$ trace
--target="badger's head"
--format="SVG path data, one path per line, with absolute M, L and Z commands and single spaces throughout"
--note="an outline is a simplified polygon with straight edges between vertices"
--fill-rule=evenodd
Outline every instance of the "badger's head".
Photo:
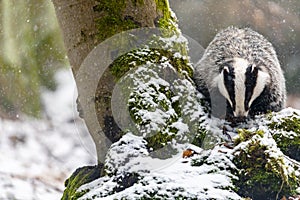
M 248 116 L 249 111 L 251 110 L 251 106 L 254 101 L 263 91 L 266 86 L 270 81 L 270 77 L 266 70 L 265 71 L 265 66 L 256 63 L 250 62 L 242 58 L 232 58 L 234 59 L 225 62 L 220 66 L 219 70 L 219 74 L 214 80 L 221 94 L 227 99 L 228 105 L 231 109 L 231 113 L 226 113 L 232 116 L 237 121 L 244 121 Z

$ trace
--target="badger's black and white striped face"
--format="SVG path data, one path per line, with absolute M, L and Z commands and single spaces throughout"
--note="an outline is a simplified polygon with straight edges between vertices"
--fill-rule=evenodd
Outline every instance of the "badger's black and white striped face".
M 224 63 L 220 68 L 220 74 L 214 80 L 221 94 L 226 98 L 230 105 L 232 109 L 234 117 L 241 118 L 247 117 L 250 109 L 253 102 L 263 91 L 265 87 L 269 82 L 270 78 L 268 74 L 264 70 L 264 66 L 260 65 L 256 65 L 252 63 L 250 63 L 246 60 L 241 58 L 235 58 L 231 60 Z

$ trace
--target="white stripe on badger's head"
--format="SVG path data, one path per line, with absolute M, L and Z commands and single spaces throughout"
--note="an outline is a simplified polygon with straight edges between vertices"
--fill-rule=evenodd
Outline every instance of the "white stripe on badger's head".
M 220 73 L 218 77 L 216 77 L 214 81 L 219 89 L 220 93 L 224 96 L 229 103 L 230 103 L 231 107 L 234 107 L 233 102 L 231 99 L 231 95 L 226 87 L 224 80 L 224 77 L 227 76 L 229 80 L 230 78 L 233 82 L 233 77 L 229 75 L 231 72 L 231 68 L 230 70 L 229 66 L 224 66 L 223 70 Z M 213 98 L 212 96 L 211 98 Z
M 248 66 L 249 68 L 249 63 L 247 60 L 240 58 L 234 58 L 233 61 L 233 65 L 235 77 L 234 81 L 235 101 L 236 104 L 235 109 L 233 109 L 234 116 L 237 117 L 245 117 L 248 115 L 248 111 L 250 111 L 245 108 L 245 99 L 246 89 L 245 85 L 246 79 L 246 73 Z
M 227 100 L 231 106 L 234 117 L 247 117 L 251 106 L 253 102 L 263 91 L 270 78 L 267 72 L 262 71 L 263 66 L 256 66 L 250 63 L 246 60 L 241 58 L 233 58 L 233 59 L 224 63 L 220 69 L 220 73 L 218 77 L 214 80 L 218 87 L 220 92 Z

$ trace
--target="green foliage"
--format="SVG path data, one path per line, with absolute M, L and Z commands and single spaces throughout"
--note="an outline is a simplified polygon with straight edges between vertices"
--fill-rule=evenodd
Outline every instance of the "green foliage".
M 63 195 L 62 200 L 75 200 L 79 198 L 83 195 L 88 192 L 88 190 L 77 192 L 77 189 L 81 186 L 94 180 L 100 177 L 103 166 L 99 165 L 95 165 L 97 166 L 87 166 L 76 169 L 76 171 L 72 174 L 70 178 L 68 178 L 65 182 L 65 186 L 66 188 Z

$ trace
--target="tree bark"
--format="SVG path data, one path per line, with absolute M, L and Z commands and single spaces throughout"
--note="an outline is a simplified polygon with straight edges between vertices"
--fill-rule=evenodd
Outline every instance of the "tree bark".
M 99 13 L 93 11 L 93 7 L 96 5 L 97 1 L 73 0 L 52 0 L 56 11 L 58 21 L 60 25 L 62 32 L 67 52 L 72 69 L 75 75 L 81 64 L 90 51 L 96 46 L 99 42 L 96 37 L 98 31 L 96 27 L 95 20 L 98 17 Z

